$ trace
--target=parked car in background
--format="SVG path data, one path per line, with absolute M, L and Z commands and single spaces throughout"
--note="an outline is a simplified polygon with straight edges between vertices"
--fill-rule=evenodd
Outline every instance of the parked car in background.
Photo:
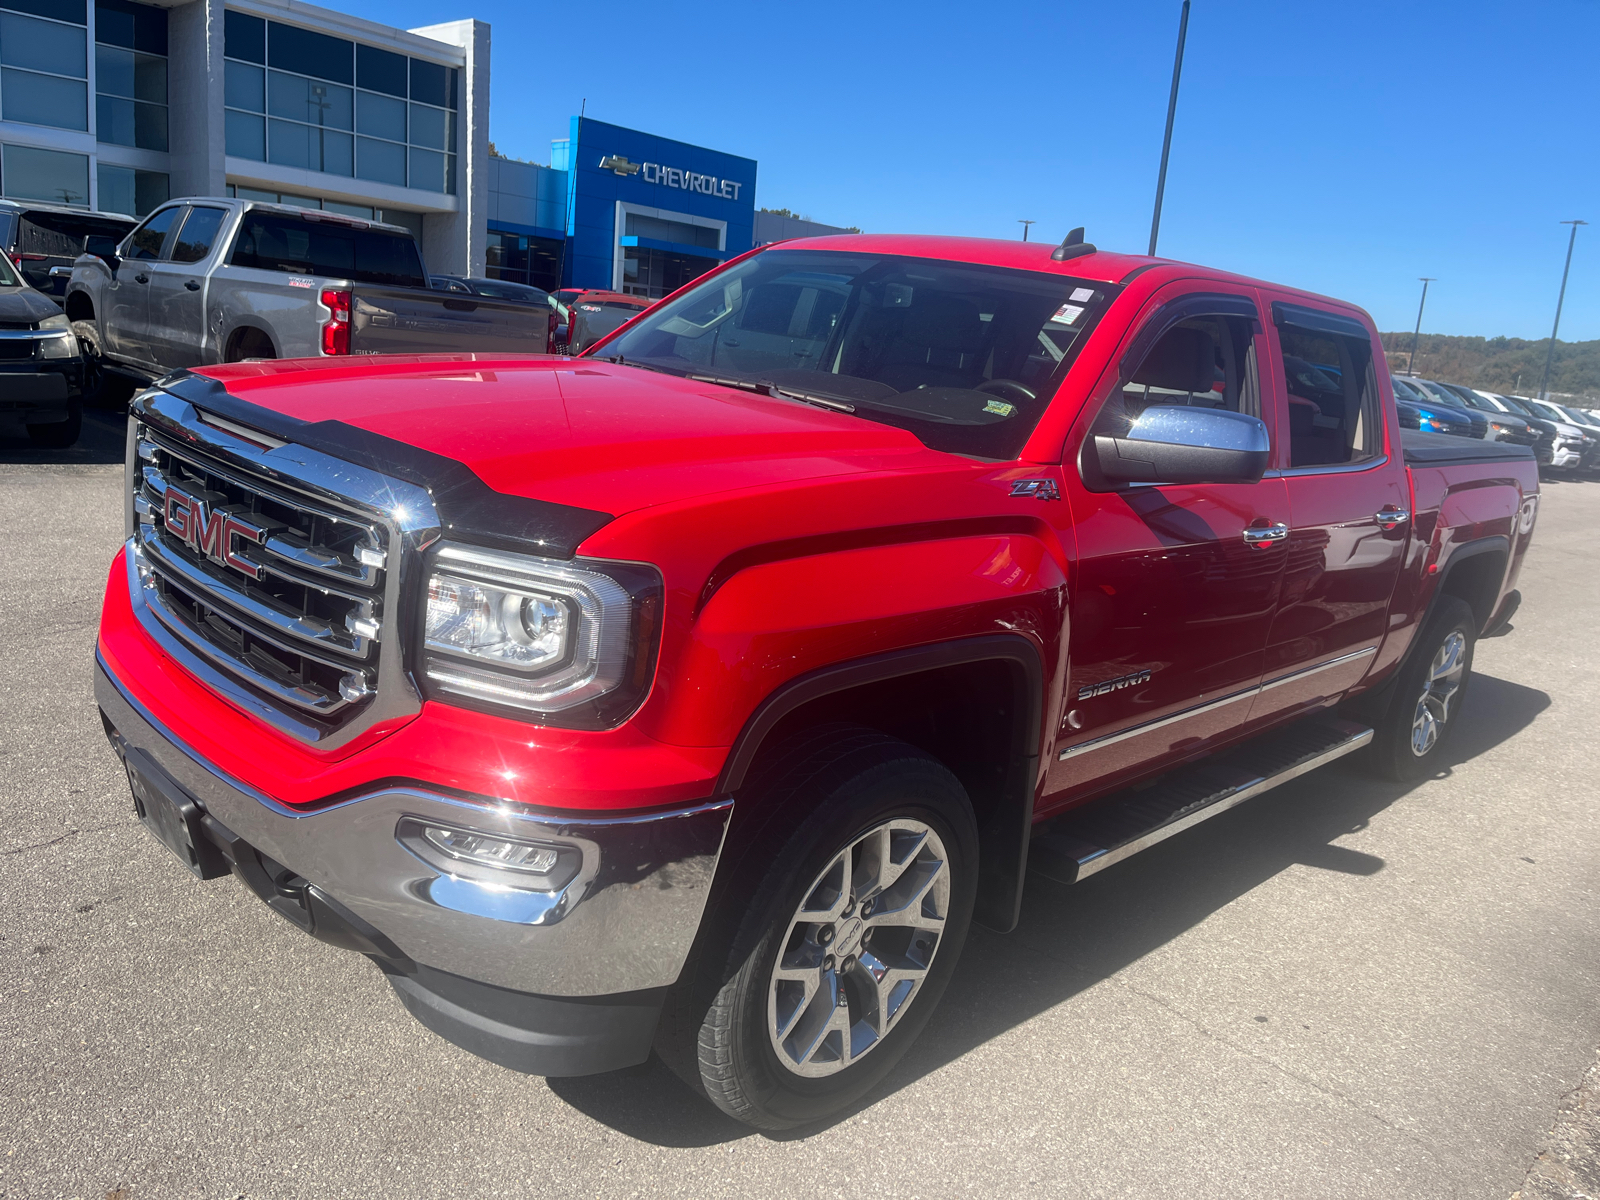
M 435 289 L 455 292 L 459 294 L 470 294 L 522 303 L 548 310 L 553 307 L 550 293 L 530 285 L 496 279 L 453 275 L 431 275 L 430 282 Z
M 646 298 L 600 289 L 562 289 L 551 294 L 555 310 L 551 339 L 553 349 L 576 355 L 654 303 Z M 585 307 L 581 315 L 583 328 L 581 338 L 573 337 L 573 328 L 579 317 L 578 308 L 580 304 Z
M 1437 403 L 1412 389 L 1408 390 L 1399 378 L 1391 378 L 1400 425 L 1404 428 L 1471 438 L 1475 437 L 1472 419 L 1467 413 Z
M 1457 407 L 1441 404 L 1430 395 L 1397 377 L 1391 377 L 1401 427 L 1471 438 L 1483 439 L 1487 424 L 1470 412 Z
M 1579 428 L 1552 410 L 1548 415 L 1535 407 L 1539 402 L 1524 397 L 1496 394 L 1496 398 L 1510 407 L 1512 411 L 1523 414 L 1552 433 L 1550 466 L 1560 470 L 1581 465 L 1586 448 L 1584 434 Z
M 1558 405 L 1545 400 L 1527 398 L 1522 401 L 1522 406 L 1530 410 L 1535 414 L 1559 425 L 1572 427 L 1581 435 L 1582 441 L 1577 447 L 1580 455 L 1579 466 L 1586 468 L 1594 466 L 1597 445 L 1600 446 L 1600 428 L 1593 421 L 1578 419 Z
M 83 253 L 98 254 L 111 251 L 137 225 L 136 219 L 116 214 L 93 212 L 67 207 L 6 200 L 0 202 L 0 250 L 5 252 L 32 288 L 62 305 L 74 261 Z
M 81 430 L 83 363 L 67 317 L 48 296 L 31 286 L 5 255 L 0 255 L 0 436 L 25 436 L 40 448 L 64 448 L 76 442 Z
M 1550 462 L 1555 435 L 1553 428 L 1547 428 L 1545 423 L 1532 421 L 1490 393 L 1467 389 L 1459 396 L 1460 404 L 1489 422 L 1491 439 L 1531 447 L 1539 463 L 1546 466 Z M 1442 385 L 1427 380 L 1440 392 L 1454 396 L 1454 392 L 1446 392 Z M 1414 385 L 1420 385 L 1424 380 L 1408 379 Z
M 243 200 L 209 198 L 174 201 L 157 209 L 108 255 L 84 255 L 74 264 L 65 309 L 92 365 L 149 380 L 178 368 L 254 359 L 435 352 L 544 352 L 548 330 L 529 318 L 525 302 L 433 291 L 413 234 L 405 228 L 319 211 Z
M 555 303 L 550 293 L 530 285 L 496 279 L 450 275 L 432 275 L 429 282 L 435 289 L 461 294 L 478 295 L 528 305 L 531 310 L 529 317 L 536 322 L 544 337 L 544 344 L 539 348 L 546 353 L 555 353 L 554 335 L 557 324 L 555 316 Z
M 643 297 L 607 292 L 589 292 L 577 298 L 571 308 L 569 323 L 569 353 L 577 355 L 609 335 L 650 307 L 653 302 Z
M 1585 461 L 1584 466 L 1592 468 L 1600 465 L 1600 414 L 1587 410 L 1567 405 L 1553 405 L 1567 415 L 1587 436 L 1596 440 L 1597 449 L 1591 452 L 1592 457 Z
M 1510 411 L 1495 412 L 1478 408 L 1474 402 L 1481 399 L 1483 394 L 1472 388 L 1440 381 L 1430 381 L 1436 387 L 1457 398 L 1457 406 L 1483 416 L 1489 423 L 1488 439 L 1506 441 L 1521 445 L 1536 446 L 1540 436 L 1540 430 L 1523 416 Z
M 1460 399 L 1436 382 L 1408 375 L 1403 382 L 1413 390 L 1423 402 L 1452 409 L 1469 419 L 1472 423 L 1474 437 L 1484 440 L 1495 440 L 1487 417 L 1470 407 L 1464 405 Z

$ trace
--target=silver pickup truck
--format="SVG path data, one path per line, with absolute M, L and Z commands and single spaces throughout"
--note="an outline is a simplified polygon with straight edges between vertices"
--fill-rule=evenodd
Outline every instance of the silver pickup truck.
M 156 210 L 106 255 L 83 254 L 74 263 L 63 308 L 83 348 L 90 392 L 104 368 L 145 380 L 181 368 L 261 358 L 305 358 L 329 355 L 476 351 L 545 353 L 549 318 L 517 303 L 432 290 L 414 235 L 404 228 L 330 213 L 236 199 L 203 198 L 174 201 Z

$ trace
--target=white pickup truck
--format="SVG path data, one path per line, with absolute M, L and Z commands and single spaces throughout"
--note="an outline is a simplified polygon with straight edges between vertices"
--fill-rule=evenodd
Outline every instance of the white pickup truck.
M 107 255 L 84 254 L 74 263 L 63 306 L 84 351 L 88 391 L 94 391 L 105 368 L 144 381 L 177 369 L 250 359 L 318 357 L 328 355 L 476 351 L 545 353 L 548 317 L 512 302 L 432 290 L 414 235 L 404 228 L 329 213 L 237 199 L 197 198 L 174 201 L 157 209 Z

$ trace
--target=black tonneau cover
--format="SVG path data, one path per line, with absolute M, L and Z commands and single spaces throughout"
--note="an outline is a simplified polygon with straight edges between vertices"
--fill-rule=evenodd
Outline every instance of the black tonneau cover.
M 1401 429 L 1404 460 L 1411 465 L 1430 466 L 1501 461 L 1531 460 L 1534 456 L 1532 448 L 1508 443 L 1483 441 L 1469 438 L 1408 429 Z

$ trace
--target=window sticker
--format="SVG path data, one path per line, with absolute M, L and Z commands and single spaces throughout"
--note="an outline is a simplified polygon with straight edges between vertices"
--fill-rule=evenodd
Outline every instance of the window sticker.
M 983 408 L 985 412 L 1008 417 L 1016 411 L 1015 405 L 999 400 L 988 400 Z
M 1074 323 L 1085 310 L 1081 305 L 1066 304 L 1061 306 L 1053 315 L 1051 319 L 1055 322 L 1070 325 Z
M 1089 301 L 1094 295 L 1093 289 L 1087 288 L 1075 288 L 1071 294 L 1071 301 L 1080 303 Z

